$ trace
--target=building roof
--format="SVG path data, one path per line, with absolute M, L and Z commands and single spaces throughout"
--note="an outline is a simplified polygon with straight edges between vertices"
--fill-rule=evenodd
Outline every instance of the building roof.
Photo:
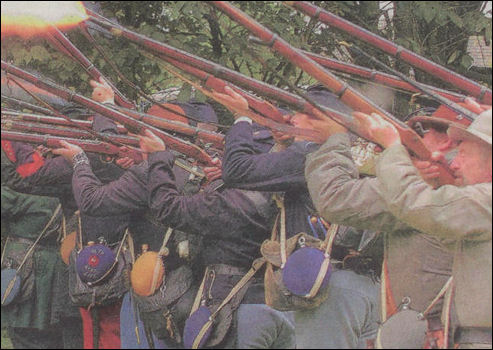
M 473 58 L 473 62 L 472 66 L 482 68 L 492 68 L 492 47 L 491 40 L 488 46 L 486 44 L 484 36 L 470 36 L 468 42 L 467 49 L 467 53 Z

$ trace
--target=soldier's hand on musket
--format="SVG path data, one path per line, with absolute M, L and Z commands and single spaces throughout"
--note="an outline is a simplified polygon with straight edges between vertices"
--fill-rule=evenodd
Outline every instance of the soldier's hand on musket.
M 486 110 L 491 109 L 491 107 L 492 106 L 479 104 L 476 100 L 470 97 L 466 97 L 464 101 L 465 103 L 465 107 L 471 111 L 475 113 L 480 114 Z
M 124 158 L 119 158 L 115 160 L 115 163 L 120 167 L 123 169 L 127 169 L 129 168 L 135 164 L 135 162 L 132 158 L 126 157 L 122 157 Z
M 248 102 L 244 97 L 237 93 L 232 89 L 226 85 L 225 90 L 226 94 L 221 93 L 214 91 L 212 93 L 215 98 L 232 112 L 235 118 L 242 116 L 247 111 L 249 107 Z
M 437 166 L 432 163 L 428 161 L 424 161 L 416 159 L 413 159 L 413 163 L 420 173 L 421 177 L 427 182 L 433 185 L 435 180 L 439 178 L 440 174 L 439 169 Z
M 42 156 L 43 157 L 45 157 L 51 153 L 52 151 L 51 149 L 43 145 L 40 145 L 36 147 L 36 152 Z
M 212 167 L 204 167 L 203 170 L 205 174 L 208 181 L 209 182 L 211 182 L 219 178 L 221 178 L 222 174 L 222 163 L 220 159 L 215 157 L 212 161 L 212 163 L 216 165 Z
M 369 140 L 380 145 L 385 148 L 388 148 L 397 144 L 401 144 L 400 135 L 395 127 L 381 116 L 375 113 L 369 115 L 359 112 L 355 112 L 353 115 L 357 121 L 360 135 Z
M 78 146 L 67 142 L 62 140 L 63 141 L 60 141 L 61 148 L 54 149 L 52 152 L 54 154 L 63 156 L 68 162 L 73 163 L 74 161 L 74 157 L 78 154 L 83 153 L 83 149 Z
M 161 139 L 149 130 L 145 130 L 144 135 L 138 135 L 140 142 L 140 148 L 144 155 L 144 159 L 147 159 L 147 154 L 166 150 L 166 147 L 162 139 Z
M 109 103 L 114 104 L 114 92 L 110 85 L 101 77 L 100 76 L 99 82 L 98 82 L 94 80 L 90 80 L 90 85 L 93 87 L 92 98 L 94 100 L 101 103 Z

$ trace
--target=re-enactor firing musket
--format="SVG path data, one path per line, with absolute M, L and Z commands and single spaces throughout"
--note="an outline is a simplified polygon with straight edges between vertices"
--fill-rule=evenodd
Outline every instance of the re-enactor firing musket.
M 1 114 L 2 120 L 5 118 L 11 120 L 16 120 L 21 121 L 41 123 L 55 125 L 66 126 L 70 127 L 75 125 L 73 124 L 87 128 L 93 128 L 93 121 L 73 119 L 69 122 L 64 118 L 49 116 L 34 114 L 18 112 L 8 111 L 2 109 Z M 121 125 L 117 125 L 116 127 L 119 134 L 125 134 L 129 132 Z
M 317 6 L 305 1 L 285 1 L 287 5 L 292 7 L 315 19 L 345 32 L 364 42 L 369 44 L 424 71 L 477 98 L 482 103 L 492 105 L 492 91 L 486 87 L 479 84 L 465 77 L 443 67 L 417 54 L 375 34 L 365 29 L 339 17 Z
M 65 141 L 78 146 L 85 150 L 83 151 L 101 154 L 116 158 L 123 158 L 127 157 L 133 159 L 137 164 L 143 161 L 142 153 L 140 151 L 124 147 L 119 147 L 105 142 L 93 140 L 84 140 L 73 138 L 69 138 L 47 135 L 30 134 L 19 132 L 5 130 L 1 129 L 1 139 L 5 140 L 31 143 L 39 145 L 43 145 L 50 148 L 58 148 L 62 147 L 59 141 Z
M 168 147 L 195 159 L 205 165 L 213 166 L 212 158 L 202 149 L 188 142 L 179 139 L 155 127 L 149 125 L 141 121 L 132 118 L 120 112 L 95 101 L 85 97 L 65 88 L 59 86 L 52 82 L 34 75 L 18 68 L 2 60 L 1 66 L 6 72 L 31 83 L 38 87 L 54 94 L 66 100 L 76 102 L 100 114 L 124 125 L 126 128 L 135 133 L 139 133 L 146 129 L 150 130 L 164 141 Z
M 419 135 L 407 125 L 382 109 L 325 69 L 275 34 L 238 9 L 226 2 L 212 1 L 208 2 L 225 13 L 231 18 L 245 27 L 254 35 L 266 43 L 273 50 L 282 55 L 305 72 L 322 83 L 331 91 L 338 96 L 340 100 L 358 112 L 369 114 L 376 113 L 383 116 L 387 120 L 393 124 L 399 132 L 404 145 L 409 149 L 418 157 L 423 160 L 431 160 L 431 153 L 425 145 Z M 341 117 L 341 114 L 328 114 L 320 113 L 314 110 L 320 118 L 324 118 L 328 116 L 357 134 L 364 135 L 364 131 L 359 129 L 359 125 L 354 118 Z M 443 184 L 449 184 L 454 183 L 454 178 L 449 169 L 442 165 L 440 167 L 440 182 Z

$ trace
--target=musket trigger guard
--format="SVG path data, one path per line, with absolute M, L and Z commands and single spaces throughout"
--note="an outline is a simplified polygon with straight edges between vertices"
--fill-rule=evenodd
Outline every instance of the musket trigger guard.
M 113 162 L 115 159 L 116 158 L 112 156 L 108 156 L 106 155 L 100 154 L 100 156 L 99 156 L 102 163 L 104 163 L 108 164 L 113 163 Z

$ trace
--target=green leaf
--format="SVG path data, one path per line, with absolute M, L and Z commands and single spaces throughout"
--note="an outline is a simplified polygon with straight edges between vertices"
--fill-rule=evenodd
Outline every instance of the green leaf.
M 487 44 L 491 45 L 492 33 L 492 27 L 491 25 L 489 26 L 485 29 L 485 40 Z
M 474 61 L 472 57 L 466 54 L 467 55 L 462 56 L 461 61 L 461 66 L 466 69 L 469 69 L 473 63 Z
M 195 95 L 194 99 L 198 101 L 199 102 L 206 102 L 207 100 L 207 96 L 205 95 L 200 91 L 195 91 Z
M 450 19 L 457 27 L 462 28 L 464 27 L 464 23 L 461 17 L 458 16 L 455 12 L 451 11 L 448 14 L 448 16 Z
M 177 101 L 180 102 L 187 102 L 190 100 L 192 91 L 192 87 L 188 83 L 184 83 L 181 88 L 180 92 L 177 97 Z
M 423 4 L 423 9 L 424 9 L 423 13 L 423 17 L 427 23 L 431 23 L 431 21 L 435 18 L 436 14 L 436 12 L 434 6 L 426 4 Z
M 449 57 L 447 61 L 447 64 L 449 64 L 453 63 L 456 59 L 460 52 L 457 50 L 453 52 Z

